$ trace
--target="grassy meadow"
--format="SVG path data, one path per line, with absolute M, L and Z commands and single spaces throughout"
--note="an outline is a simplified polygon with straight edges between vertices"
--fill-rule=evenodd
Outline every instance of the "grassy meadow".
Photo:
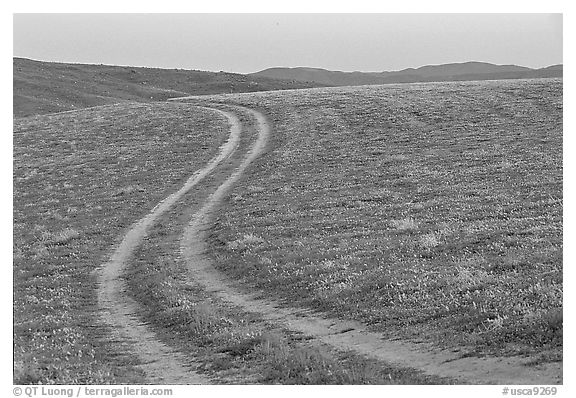
M 249 176 L 232 191 L 216 222 L 211 238 L 212 256 L 219 269 L 244 282 L 247 289 L 261 289 L 264 295 L 363 321 L 386 336 L 431 341 L 442 347 L 465 346 L 470 355 L 499 354 L 531 354 L 537 361 L 554 361 L 562 358 L 562 123 L 562 79 L 442 83 L 301 90 L 278 93 L 241 94 L 230 97 L 210 97 L 212 101 L 232 102 L 261 110 L 270 119 L 274 132 L 269 152 L 251 170 Z
M 340 352 L 315 342 L 308 342 L 310 338 L 264 321 L 259 316 L 223 302 L 204 290 L 203 286 L 190 280 L 188 265 L 180 254 L 180 240 L 193 214 L 198 211 L 206 199 L 237 166 L 255 139 L 254 121 L 248 113 L 234 109 L 241 119 L 243 130 L 238 150 L 223 167 L 203 181 L 201 188 L 193 189 L 173 208 L 161 217 L 136 251 L 125 276 L 129 293 L 140 305 L 140 315 L 146 323 L 153 326 L 159 338 L 166 344 L 194 359 L 199 365 L 197 371 L 209 376 L 215 383 L 230 384 L 452 384 L 453 380 L 424 374 L 417 370 L 384 364 L 350 352 Z
M 237 104 L 258 110 L 268 117 L 272 131 L 266 152 L 251 166 L 223 202 L 209 234 L 209 254 L 215 266 L 247 289 L 292 306 L 310 307 L 337 317 L 361 320 L 385 337 L 432 342 L 440 348 L 463 348 L 467 355 L 530 355 L 534 363 L 562 360 L 563 233 L 562 130 L 563 95 L 562 78 L 305 89 L 197 97 L 186 103 L 123 103 L 58 114 L 15 118 L 13 135 L 14 382 L 18 384 L 139 384 L 145 379 L 127 342 L 110 340 L 110 331 L 98 319 L 96 271 L 131 225 L 183 184 L 188 177 L 212 158 L 230 133 L 223 115 L 190 105 Z M 391 366 L 348 353 L 335 351 L 221 302 L 187 279 L 187 268 L 178 251 L 183 230 L 208 195 L 236 168 L 254 139 L 254 119 L 234 108 L 244 127 L 238 151 L 159 219 L 137 250 L 126 272 L 127 293 L 141 304 L 139 316 L 156 330 L 159 339 L 201 363 L 199 370 L 220 383 L 345 384 L 433 384 L 454 382 Z M 32 101 L 18 115 L 93 105 L 82 102 L 54 106 L 54 97 L 45 105 Z M 108 71 L 148 80 L 125 69 Z M 176 71 L 173 83 L 164 89 L 177 93 Z
M 70 113 L 14 119 L 14 212 L 13 270 L 14 279 L 14 383 L 33 383 L 80 384 L 139 383 L 143 375 L 133 366 L 137 362 L 119 341 L 110 341 L 107 329 L 98 321 L 95 268 L 107 261 L 112 248 L 131 224 L 145 215 L 161 200 L 179 188 L 190 175 L 215 155 L 219 145 L 227 139 L 229 132 L 227 122 L 220 114 L 182 104 L 125 104 L 84 110 Z

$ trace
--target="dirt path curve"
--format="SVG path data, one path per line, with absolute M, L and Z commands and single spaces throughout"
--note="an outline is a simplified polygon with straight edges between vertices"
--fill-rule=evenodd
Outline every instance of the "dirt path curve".
M 270 128 L 264 116 L 256 111 L 244 108 L 253 114 L 257 121 L 259 130 L 259 138 L 238 169 L 208 198 L 206 203 L 193 217 L 186 229 L 181 242 L 181 252 L 188 265 L 190 280 L 198 283 L 218 297 L 247 311 L 260 314 L 263 319 L 309 336 L 341 350 L 351 350 L 360 354 L 400 366 L 418 369 L 427 374 L 458 379 L 464 384 L 557 384 L 562 382 L 562 363 L 554 363 L 536 367 L 527 367 L 527 358 L 496 358 L 492 357 L 478 358 L 460 358 L 459 352 L 434 350 L 431 346 L 407 342 L 386 340 L 379 334 L 369 331 L 367 327 L 359 322 L 328 318 L 304 309 L 283 308 L 272 300 L 263 300 L 234 288 L 233 282 L 215 269 L 206 255 L 206 231 L 210 228 L 212 216 L 220 201 L 233 184 L 237 181 L 248 166 L 265 148 Z
M 98 270 L 99 285 L 98 294 L 98 303 L 102 313 L 103 320 L 113 328 L 114 337 L 122 341 L 128 341 L 142 362 L 141 367 L 147 375 L 147 382 L 154 384 L 209 384 L 210 380 L 203 376 L 196 373 L 188 366 L 192 361 L 186 358 L 158 340 L 150 328 L 137 318 L 138 306 L 134 300 L 130 298 L 126 292 L 126 285 L 122 278 L 125 267 L 137 247 L 147 234 L 149 229 L 162 214 L 168 210 L 187 192 L 201 181 L 236 150 L 238 145 L 241 131 L 241 125 L 239 119 L 231 113 L 216 109 L 208 108 L 225 116 L 230 124 L 230 134 L 228 140 L 219 148 L 219 152 L 206 166 L 194 173 L 180 189 L 163 200 L 153 208 L 151 212 L 133 225 L 111 255 L 110 260 Z

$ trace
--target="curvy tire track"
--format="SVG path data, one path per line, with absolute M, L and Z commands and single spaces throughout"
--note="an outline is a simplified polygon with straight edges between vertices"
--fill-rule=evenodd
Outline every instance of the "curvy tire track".
M 194 173 L 180 189 L 163 200 L 154 207 L 150 213 L 133 225 L 113 252 L 108 262 L 102 265 L 98 273 L 99 284 L 98 293 L 98 302 L 104 321 L 112 327 L 114 337 L 122 341 L 128 341 L 142 362 L 140 366 L 148 377 L 147 381 L 153 384 L 206 384 L 210 383 L 209 379 L 195 372 L 185 364 L 191 361 L 158 340 L 152 330 L 137 317 L 138 309 L 137 303 L 128 296 L 126 285 L 122 278 L 127 263 L 142 240 L 159 217 L 173 206 L 180 198 L 201 181 L 236 150 L 240 139 L 241 127 L 239 119 L 233 114 L 218 109 L 206 108 L 224 115 L 230 123 L 230 134 L 228 139 L 220 148 L 219 152 L 206 166 Z
M 259 137 L 238 169 L 208 198 L 206 203 L 193 217 L 185 231 L 180 245 L 182 257 L 187 261 L 190 281 L 198 283 L 221 299 L 239 307 L 246 311 L 260 314 L 263 319 L 309 336 L 340 350 L 348 350 L 396 365 L 420 370 L 426 374 L 457 379 L 466 384 L 557 384 L 562 382 L 562 363 L 550 363 L 536 367 L 527 365 L 529 358 L 508 357 L 461 357 L 458 352 L 434 349 L 429 345 L 406 342 L 386 340 L 379 334 L 368 330 L 367 326 L 359 322 L 324 317 L 305 309 L 286 308 L 271 300 L 264 300 L 235 288 L 232 281 L 214 268 L 206 255 L 207 250 L 206 237 L 216 208 L 226 193 L 251 163 L 265 148 L 270 128 L 264 116 L 258 112 L 242 107 L 257 119 Z

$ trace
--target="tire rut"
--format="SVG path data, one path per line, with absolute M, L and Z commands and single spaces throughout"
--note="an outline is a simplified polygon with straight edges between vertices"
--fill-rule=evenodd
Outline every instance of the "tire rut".
M 241 124 L 238 118 L 232 113 L 213 108 L 203 107 L 224 115 L 230 124 L 230 134 L 228 139 L 219 149 L 219 153 L 209 161 L 207 165 L 195 172 L 178 191 L 170 195 L 155 206 L 150 213 L 132 225 L 112 254 L 109 260 L 98 269 L 98 303 L 103 321 L 112 327 L 113 338 L 122 341 L 127 341 L 142 363 L 138 366 L 147 374 L 147 382 L 154 384 L 210 384 L 210 379 L 193 371 L 193 361 L 172 349 L 160 341 L 150 327 L 142 322 L 138 317 L 139 305 L 128 295 L 126 284 L 122 277 L 127 264 L 136 249 L 158 218 L 175 204 L 180 198 L 212 172 L 215 168 L 234 153 L 238 145 L 241 132 Z
M 562 363 L 551 363 L 538 366 L 528 366 L 529 359 L 516 357 L 464 357 L 458 352 L 434 349 L 431 345 L 383 339 L 382 335 L 368 330 L 368 326 L 356 321 L 349 321 L 326 317 L 305 309 L 286 308 L 273 300 L 257 298 L 255 294 L 246 293 L 234 287 L 234 282 L 215 269 L 208 258 L 206 239 L 216 209 L 226 193 L 264 149 L 270 132 L 270 128 L 264 116 L 255 110 L 239 107 L 249 112 L 256 118 L 258 125 L 258 139 L 239 167 L 228 179 L 223 182 L 194 216 L 185 230 L 180 245 L 181 253 L 188 265 L 190 282 L 199 284 L 219 298 L 248 312 L 257 313 L 264 319 L 293 331 L 300 332 L 339 350 L 350 350 L 362 355 L 400 366 L 420 370 L 425 374 L 456 379 L 465 384 L 557 384 L 562 382 Z

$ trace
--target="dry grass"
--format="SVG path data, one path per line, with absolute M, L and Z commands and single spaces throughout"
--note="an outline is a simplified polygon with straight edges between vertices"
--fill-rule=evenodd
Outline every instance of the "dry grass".
M 444 346 L 462 345 L 478 353 L 526 353 L 553 352 L 548 358 L 560 358 L 562 346 L 562 317 L 562 298 L 562 80 L 534 80 L 452 83 L 306 90 L 295 93 L 271 93 L 215 99 L 261 108 L 274 125 L 273 148 L 242 185 L 231 193 L 231 199 L 218 219 L 211 244 L 220 269 L 269 294 L 367 322 L 388 335 L 431 339 Z M 234 251 L 235 241 L 249 232 L 265 241 Z
M 452 380 L 426 376 L 414 370 L 393 367 L 352 354 L 336 352 L 318 344 L 310 344 L 304 336 L 291 333 L 261 320 L 257 314 L 243 312 L 238 307 L 226 305 L 189 281 L 187 265 L 178 255 L 181 234 L 193 212 L 205 198 L 208 192 L 198 193 L 188 194 L 170 213 L 162 217 L 136 252 L 126 278 L 132 295 L 141 304 L 143 320 L 155 327 L 158 336 L 167 344 L 200 362 L 200 370 L 206 373 L 219 383 L 250 384 L 450 384 Z M 228 249 L 239 252 L 263 244 L 265 240 L 249 232 L 231 242 Z M 261 263 L 271 265 L 271 259 L 262 258 Z M 331 263 L 327 262 L 321 265 L 330 268 Z
M 227 247 L 232 250 L 244 250 L 251 246 L 256 246 L 265 242 L 263 239 L 250 233 L 242 235 L 244 237 L 228 242 L 227 243 Z
M 215 260 L 221 269 L 248 284 L 297 303 L 368 322 L 385 335 L 431 339 L 443 346 L 464 345 L 480 354 L 491 352 L 540 354 L 543 360 L 556 360 L 562 356 L 562 81 L 534 80 L 311 90 L 291 93 L 266 93 L 236 96 L 234 101 L 263 110 L 272 120 L 275 132 L 269 153 L 251 168 L 251 175 L 234 190 L 219 216 L 210 241 Z M 120 344 L 108 340 L 108 330 L 96 325 L 95 280 L 91 271 L 105 260 L 114 241 L 210 157 L 227 132 L 212 116 L 180 104 L 114 107 L 14 121 L 14 345 L 15 383 L 111 383 L 141 380 L 132 358 Z M 146 243 L 135 266 L 144 260 L 146 272 L 131 277 L 132 290 L 146 306 L 148 320 L 165 328 L 166 337 L 199 353 L 206 347 L 212 372 L 244 371 L 254 365 L 270 371 L 242 381 L 293 382 L 344 382 L 383 379 L 358 358 L 341 367 L 341 359 L 297 345 L 289 338 L 269 334 L 250 325 L 251 316 L 216 305 L 199 289 L 182 284 L 182 265 L 176 261 L 168 226 L 159 225 L 159 233 Z M 418 375 L 391 374 L 388 380 L 422 382 Z M 221 347 L 218 362 L 213 350 Z
M 217 115 L 185 105 L 127 105 L 81 111 L 69 114 L 37 117 L 14 121 L 14 264 L 14 382 L 20 384 L 38 383 L 81 384 L 135 383 L 142 381 L 142 374 L 133 367 L 136 361 L 121 343 L 111 341 L 108 329 L 99 323 L 96 302 L 96 282 L 93 270 L 106 261 L 114 243 L 127 227 L 140 218 L 212 156 L 228 134 L 226 123 Z
M 406 219 L 398 220 L 393 220 L 390 222 L 391 226 L 399 231 L 407 231 L 414 230 L 418 229 L 418 224 L 414 219 L 410 218 L 404 218 Z

